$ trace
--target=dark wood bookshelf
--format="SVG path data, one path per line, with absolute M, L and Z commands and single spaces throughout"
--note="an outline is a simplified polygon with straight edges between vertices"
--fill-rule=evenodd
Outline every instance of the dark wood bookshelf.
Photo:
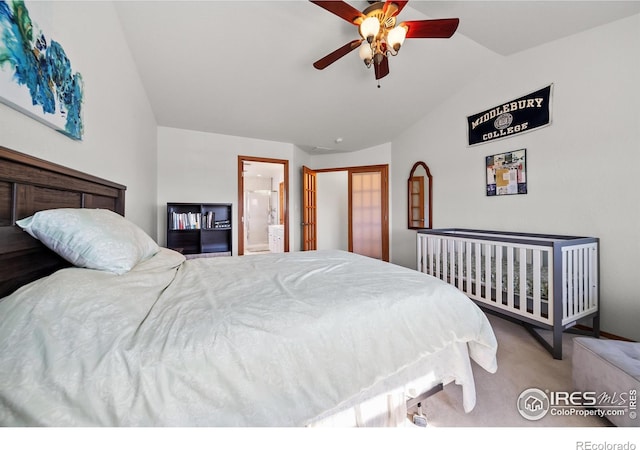
M 185 255 L 207 253 L 217 253 L 221 255 L 232 255 L 232 205 L 228 203 L 167 203 L 167 247 L 179 251 Z

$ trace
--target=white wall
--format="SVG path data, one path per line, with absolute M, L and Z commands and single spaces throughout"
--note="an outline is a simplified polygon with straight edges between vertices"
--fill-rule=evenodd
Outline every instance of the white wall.
M 338 168 L 390 164 L 391 162 L 391 143 L 387 143 L 359 151 L 344 153 L 331 153 L 311 156 L 311 164 L 310 168 L 316 169 Z
M 321 172 L 316 175 L 317 187 L 317 250 L 332 249 L 348 250 L 348 237 L 349 233 L 348 222 L 348 171 L 338 171 L 334 172 Z
M 299 190 L 300 182 L 299 177 L 292 176 L 296 168 L 294 153 L 295 147 L 291 144 L 164 127 L 158 127 L 158 187 L 157 204 L 158 236 L 161 245 L 166 245 L 166 202 L 233 203 L 233 220 L 238 221 L 238 186 L 237 173 L 238 155 L 289 160 L 289 182 L 290 194 Z M 295 225 L 300 223 L 299 216 L 300 208 L 296 206 L 290 197 L 290 237 L 291 250 L 299 249 L 296 239 Z M 238 246 L 237 226 L 233 226 L 233 254 L 237 254 Z
M 460 227 L 591 236 L 600 237 L 602 329 L 606 331 L 640 341 L 640 304 L 636 282 L 640 241 L 640 210 L 638 203 L 637 171 L 640 164 L 640 88 L 640 15 L 613 23 L 505 58 L 500 65 L 491 70 L 481 71 L 473 84 L 461 88 L 458 93 L 392 142 L 392 171 L 394 175 L 393 214 L 396 219 L 392 233 L 394 252 L 392 261 L 415 268 L 415 233 L 406 229 L 406 193 L 403 187 L 413 162 L 425 160 L 433 175 L 433 219 L 435 228 Z M 551 126 L 511 138 L 472 147 L 466 145 L 466 117 L 538 89 L 554 83 Z M 528 194 L 503 197 L 485 197 L 485 156 L 521 148 L 527 148 Z
M 156 233 L 155 208 L 156 186 L 156 122 L 122 32 L 119 20 L 111 2 L 48 2 L 45 8 L 38 8 L 34 2 L 28 2 L 27 7 L 34 6 L 31 18 L 50 37 L 61 44 L 70 60 L 73 70 L 81 73 L 84 83 L 83 119 L 85 131 L 83 141 L 75 141 L 3 104 L 0 104 L 0 145 L 122 184 L 127 186 L 126 216 L 154 237 Z M 50 17 L 42 17 L 46 12 Z

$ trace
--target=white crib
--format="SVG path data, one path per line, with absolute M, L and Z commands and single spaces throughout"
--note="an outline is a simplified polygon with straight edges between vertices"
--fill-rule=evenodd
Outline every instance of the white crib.
M 556 359 L 562 359 L 562 333 L 580 321 L 591 319 L 592 333 L 599 337 L 599 271 L 598 238 L 462 229 L 424 229 L 417 232 L 417 269 L 443 280 L 457 287 L 484 309 L 504 315 L 517 320 L 525 326 Z M 540 333 L 539 329 L 552 330 L 550 342 Z

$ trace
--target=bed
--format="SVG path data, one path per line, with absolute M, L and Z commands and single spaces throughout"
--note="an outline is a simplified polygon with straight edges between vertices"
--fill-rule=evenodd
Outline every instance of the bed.
M 443 280 L 458 288 L 486 310 L 504 315 L 522 323 L 556 359 L 562 359 L 562 333 L 569 329 L 578 332 L 589 332 L 599 336 L 599 238 L 450 228 L 421 230 L 417 234 L 417 264 L 418 270 Z M 591 320 L 591 327 L 574 328 L 578 323 Z
M 323 251 L 192 259 L 157 245 L 141 230 L 123 218 L 125 187 L 0 147 L 0 212 L 2 219 L 0 251 L 0 426 L 320 426 L 403 425 L 411 403 L 449 383 L 461 384 L 465 412 L 475 407 L 473 368 L 495 372 L 497 343 L 489 322 L 481 309 L 449 284 L 416 271 L 347 252 Z

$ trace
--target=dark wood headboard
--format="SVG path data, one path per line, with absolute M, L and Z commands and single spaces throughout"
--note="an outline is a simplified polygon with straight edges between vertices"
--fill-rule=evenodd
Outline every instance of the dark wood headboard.
M 9 294 L 21 286 L 51 273 L 69 264 L 14 224 L 19 219 L 27 217 L 41 210 L 59 208 L 100 208 L 109 209 L 124 216 L 125 204 L 125 186 L 2 147 L 0 147 L 0 298 Z

